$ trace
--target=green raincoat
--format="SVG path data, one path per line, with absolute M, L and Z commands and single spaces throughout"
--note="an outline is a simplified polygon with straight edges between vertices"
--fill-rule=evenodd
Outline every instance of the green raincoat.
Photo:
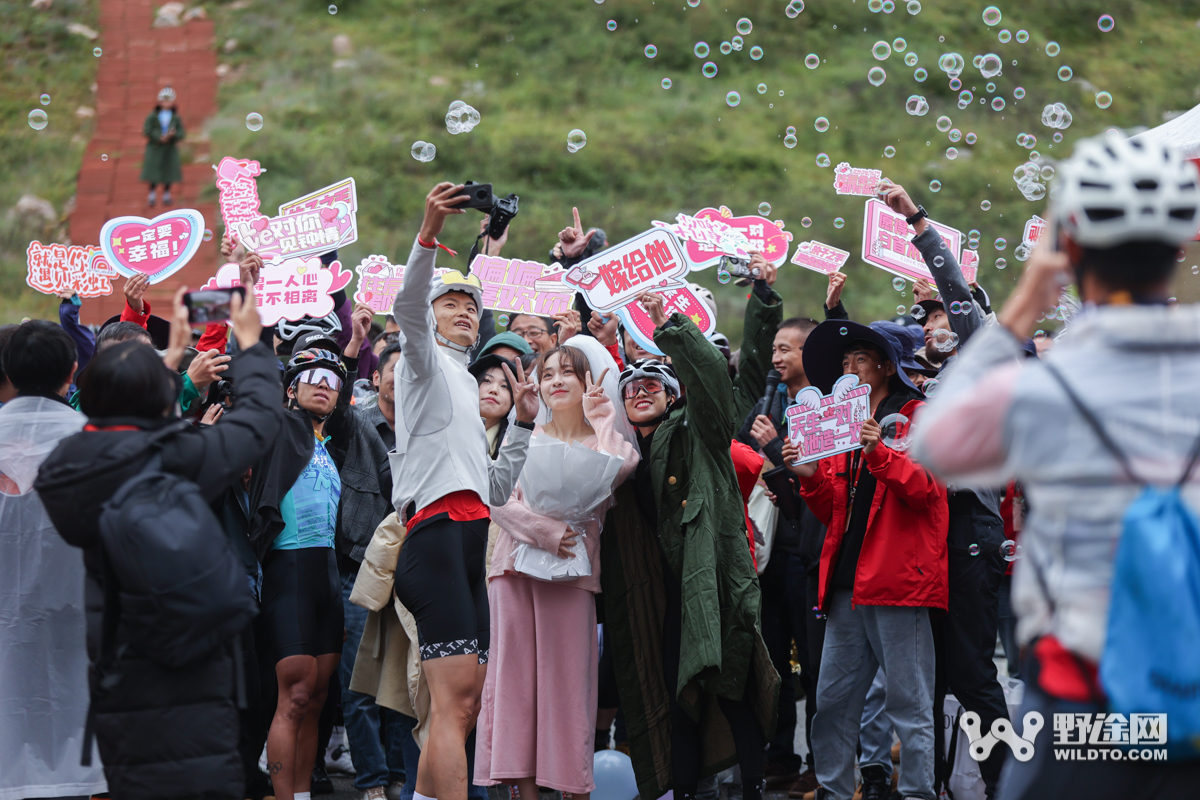
M 754 291 L 750 292 L 744 318 L 743 337 L 738 364 L 738 374 L 734 379 L 734 423 L 736 431 L 762 397 L 765 387 L 768 372 L 772 369 L 772 348 L 774 336 L 783 318 L 782 297 L 772 289 L 769 302 L 764 303 Z
M 766 739 L 775 732 L 779 680 L 759 631 L 760 590 L 748 547 L 743 510 L 730 453 L 735 421 L 733 394 L 724 357 L 684 315 L 676 314 L 654 334 L 656 346 L 669 356 L 687 395 L 687 402 L 674 410 L 655 432 L 648 463 L 659 516 L 656 527 L 643 518 L 631 481 L 619 488 L 602 533 L 601 574 L 605 621 L 605 647 L 611 647 L 635 772 L 641 797 L 659 797 L 672 786 L 669 690 L 700 724 L 702 776 L 736 764 L 736 751 L 730 729 L 715 698 L 741 699 L 750 681 L 748 697 Z M 662 657 L 662 633 L 665 605 L 659 545 L 682 588 L 682 634 L 678 686 L 665 687 Z
M 143 164 L 140 180 L 150 184 L 175 184 L 181 181 L 181 162 L 177 142 L 184 139 L 186 134 L 182 121 L 177 110 L 173 110 L 167 133 L 171 136 L 166 143 L 160 140 L 163 134 L 158 115 L 160 108 L 156 107 L 147 117 L 143 126 L 143 133 L 147 138 Z

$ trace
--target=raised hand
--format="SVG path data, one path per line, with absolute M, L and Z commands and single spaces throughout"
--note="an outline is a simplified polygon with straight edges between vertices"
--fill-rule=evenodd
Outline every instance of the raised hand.
M 256 253 L 246 253 L 240 261 L 239 266 L 240 283 L 243 287 L 248 286 L 256 286 L 264 265 L 262 258 Z
M 751 434 L 760 447 L 765 447 L 778 436 L 775 426 L 767 416 L 763 415 L 758 415 L 752 424 L 751 430 Z
M 605 317 L 599 312 L 593 311 L 586 326 L 592 334 L 602 345 L 607 347 L 617 343 L 618 318 L 612 312 Z
M 258 343 L 261 337 L 262 327 L 261 319 L 257 311 L 255 293 L 253 284 L 243 287 L 245 294 L 244 299 L 235 292 L 231 298 L 230 319 L 240 350 L 246 350 Z
M 496 239 L 486 236 L 487 229 L 490 222 L 490 216 L 485 215 L 481 221 L 480 230 L 480 234 L 484 236 L 486 255 L 495 256 L 499 256 L 502 249 L 507 241 L 509 233 L 509 226 L 506 226 L 500 237 Z
M 559 235 L 559 239 L 564 257 L 571 258 L 578 257 L 584 250 L 596 231 L 592 230 L 585 235 L 582 229 L 578 208 L 573 208 L 573 219 L 574 223 L 572 227 L 564 228 Z
M 144 294 L 150 283 L 149 275 L 140 273 L 126 280 L 123 289 L 128 306 L 139 314 L 144 314 Z
M 825 304 L 825 308 L 830 309 L 836 308 L 841 301 L 841 296 L 844 286 L 846 278 L 846 274 L 836 271 L 829 275 L 829 282 Z
M 585 397 L 599 399 L 606 397 L 602 383 L 608 373 L 610 368 L 606 368 L 600 376 L 593 384 L 590 370 L 585 371 Z
M 463 198 L 457 196 L 464 185 L 450 182 L 440 182 L 427 194 L 425 213 L 419 235 L 420 240 L 429 243 L 433 243 L 442 231 L 446 217 L 453 214 L 465 214 L 467 210 L 458 206 L 463 202 Z
M 1071 282 L 1070 263 L 1066 253 L 1053 251 L 1046 236 L 1037 246 L 1028 261 L 1023 275 L 998 316 L 998 321 L 1020 339 L 1027 338 L 1038 317 L 1048 308 L 1055 306 L 1065 286 Z
M 558 336 L 557 340 L 560 345 L 573 336 L 577 335 L 582 330 L 582 322 L 580 313 L 576 310 L 572 309 L 567 309 L 569 310 L 553 315 L 557 329 Z
M 182 300 L 183 296 L 187 293 L 187 287 L 179 287 L 173 298 L 173 313 L 170 325 L 169 342 L 167 352 L 163 359 L 165 365 L 173 371 L 178 371 L 186 348 L 191 343 L 191 330 L 188 311 Z M 127 282 L 126 286 L 128 295 L 128 285 L 139 278 L 147 276 L 139 275 Z
M 922 277 L 917 280 L 913 288 L 914 298 L 917 303 L 934 299 L 936 295 L 936 289 L 932 286 L 928 280 Z
M 662 295 L 646 292 L 639 296 L 638 301 L 646 312 L 656 327 L 660 326 L 666 323 L 668 318 L 664 310 Z
M 231 357 L 214 349 L 196 354 L 186 371 L 196 389 L 202 389 L 208 386 L 221 377 L 221 373 L 227 369 Z
M 501 364 L 512 391 L 516 419 L 519 422 L 530 423 L 534 421 L 539 409 L 538 388 L 536 383 L 531 378 L 527 379 L 520 361 L 516 361 L 517 372 L 515 377 L 508 364 Z
M 754 251 L 749 266 L 753 278 L 759 280 L 764 280 L 768 286 L 773 286 L 777 276 L 778 269 L 764 258 L 761 253 Z
M 871 454 L 877 447 L 881 440 L 881 427 L 876 419 L 870 418 L 864 422 L 860 437 L 860 441 L 864 446 L 863 451 L 865 456 Z

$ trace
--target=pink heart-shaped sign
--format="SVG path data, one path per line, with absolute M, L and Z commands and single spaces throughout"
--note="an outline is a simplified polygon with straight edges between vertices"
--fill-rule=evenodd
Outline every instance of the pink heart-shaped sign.
M 258 232 L 261 232 L 267 228 L 269 220 L 265 217 L 260 217 L 252 222 L 251 224 L 254 230 Z
M 327 222 L 331 222 L 338 217 L 338 212 L 337 208 L 328 207 L 320 209 L 319 213 L 322 219 Z
M 160 215 L 152 220 L 137 216 L 125 216 L 112 219 L 105 223 L 100 234 L 100 247 L 110 266 L 123 276 L 130 277 L 140 274 L 149 275 L 151 284 L 158 283 L 176 272 L 189 262 L 201 245 L 206 224 L 201 213 L 193 209 L 180 209 Z

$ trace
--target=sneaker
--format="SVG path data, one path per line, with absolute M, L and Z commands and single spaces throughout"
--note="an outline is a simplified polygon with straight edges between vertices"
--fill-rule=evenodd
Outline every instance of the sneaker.
M 356 772 L 351 759 L 349 751 L 344 745 L 337 741 L 335 737 L 325 755 L 325 768 L 328 773 L 349 776 L 354 776 Z
M 265 775 L 269 775 L 266 744 L 264 744 L 258 763 L 258 769 Z
M 152 208 L 156 205 L 156 190 L 151 190 L 148 195 L 148 199 L 147 202 L 149 207 Z
M 889 800 L 891 793 L 891 781 L 883 766 L 877 764 L 862 767 L 861 771 L 862 779 L 862 800 Z
M 163 206 L 171 206 L 172 202 L 171 193 L 168 191 L 164 191 L 163 196 Z
M 310 791 L 311 795 L 330 795 L 335 793 L 335 789 L 332 781 L 328 775 L 324 767 L 318 765 L 314 767 L 311 779 Z
M 401 794 L 404 787 L 404 783 L 399 781 L 395 781 L 385 788 L 385 793 L 387 800 L 401 800 Z
M 387 800 L 387 796 L 385 787 L 381 786 L 373 787 L 367 789 L 362 796 L 363 800 Z

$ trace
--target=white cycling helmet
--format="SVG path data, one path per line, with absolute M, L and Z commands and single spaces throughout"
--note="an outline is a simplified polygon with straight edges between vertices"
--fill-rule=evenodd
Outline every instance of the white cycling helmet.
M 459 292 L 467 294 L 473 298 L 478 312 L 482 314 L 483 308 L 481 283 L 475 275 L 464 276 L 456 270 L 449 270 L 443 273 L 434 275 L 431 281 L 429 300 L 431 304 L 437 298 L 451 292 Z
M 280 320 L 276 327 L 276 332 L 280 339 L 286 341 L 294 341 L 304 333 L 320 333 L 336 339 L 336 335 L 342 331 L 341 321 L 335 312 L 321 318 L 306 317 L 298 321 Z
M 1112 130 L 1105 134 L 1079 141 L 1071 158 L 1060 163 L 1051 207 L 1054 217 L 1077 243 L 1085 247 L 1108 248 L 1132 241 L 1155 241 L 1174 246 L 1193 239 L 1200 224 L 1200 179 L 1195 165 L 1181 158 L 1174 150 L 1159 143 L 1127 138 L 1120 131 Z
M 170 87 L 165 87 L 158 93 L 158 101 L 166 103 L 173 103 L 176 99 L 176 93 L 174 89 Z
M 624 368 L 618 380 L 618 391 L 623 395 L 626 386 L 635 379 L 642 378 L 651 378 L 660 380 L 669 394 L 676 398 L 681 395 L 680 383 L 671 366 L 653 358 L 639 359 Z

